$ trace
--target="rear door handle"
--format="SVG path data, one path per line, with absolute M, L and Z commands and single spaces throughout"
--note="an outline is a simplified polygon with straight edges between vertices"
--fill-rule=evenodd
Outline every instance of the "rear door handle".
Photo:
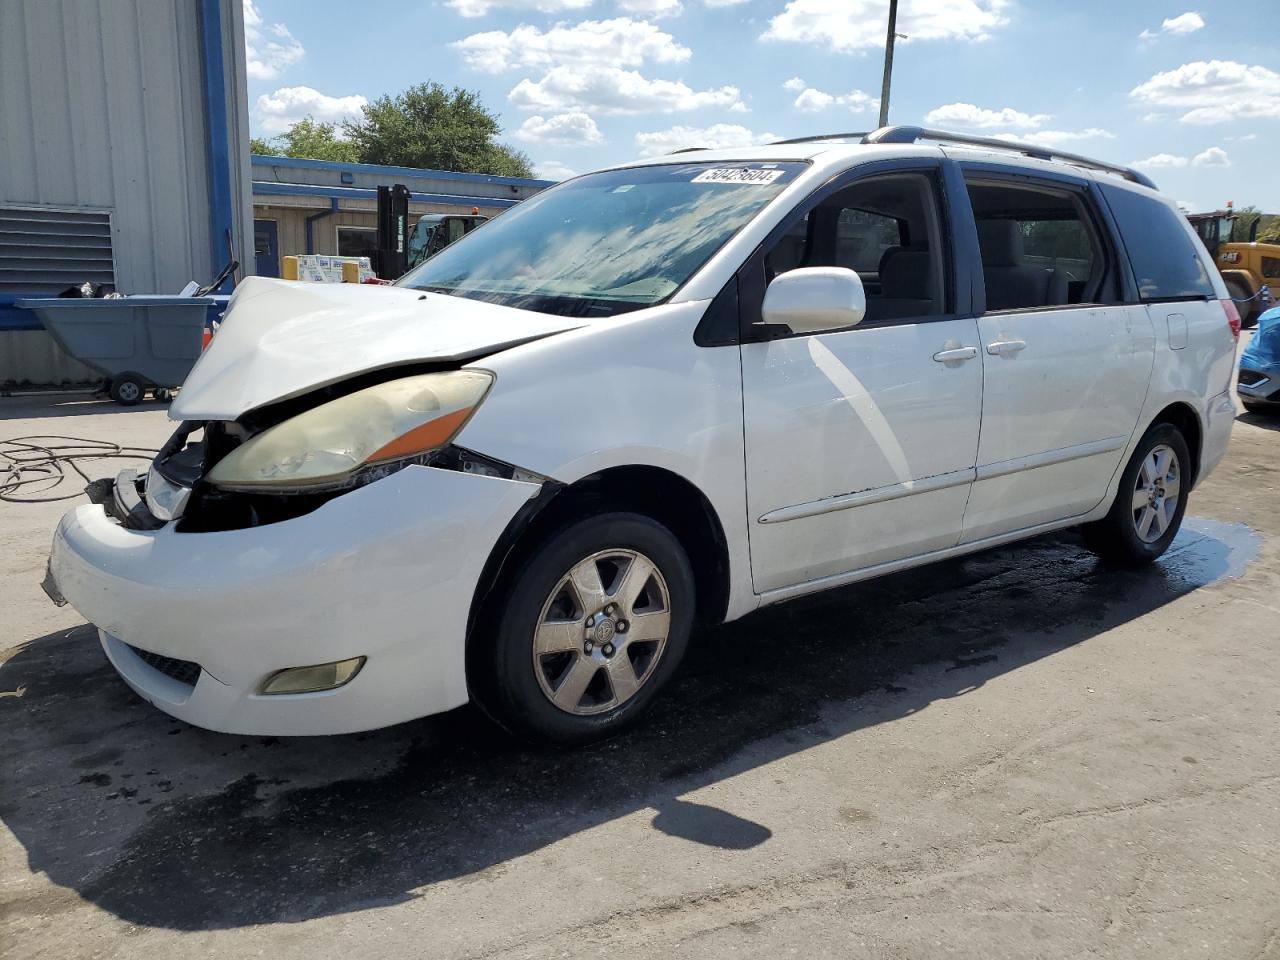
M 1026 341 L 1018 339 L 1009 339 L 1007 340 L 998 340 L 987 344 L 986 349 L 988 354 L 995 356 L 1014 354 L 1023 350 L 1026 346 Z
M 937 362 L 944 363 L 969 360 L 975 358 L 978 354 L 977 348 L 973 346 L 963 346 L 961 347 L 949 348 L 941 350 L 933 355 L 932 359 Z

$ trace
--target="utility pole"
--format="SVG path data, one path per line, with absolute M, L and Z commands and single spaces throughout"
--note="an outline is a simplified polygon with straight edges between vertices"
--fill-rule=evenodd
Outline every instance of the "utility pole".
M 893 59 L 895 40 L 897 36 L 896 27 L 898 0 L 890 0 L 881 98 L 880 99 L 879 127 L 884 127 L 888 125 L 888 117 Z

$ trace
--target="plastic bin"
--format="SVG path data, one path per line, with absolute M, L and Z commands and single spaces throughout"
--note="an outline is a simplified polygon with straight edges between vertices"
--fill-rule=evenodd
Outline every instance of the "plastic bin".
M 149 388 L 161 395 L 181 384 L 202 352 L 204 331 L 212 309 L 219 313 L 225 306 L 227 296 L 184 297 L 139 295 L 112 299 L 32 298 L 18 300 L 14 306 L 32 310 L 63 350 L 107 378 L 112 399 L 127 405 L 139 402 Z

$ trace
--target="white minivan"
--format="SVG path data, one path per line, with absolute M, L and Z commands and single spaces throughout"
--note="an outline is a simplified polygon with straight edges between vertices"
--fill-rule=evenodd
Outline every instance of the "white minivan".
M 215 730 L 278 736 L 362 731 L 453 708 L 473 699 L 510 732 L 545 743 L 576 744 L 612 733 L 636 717 L 674 674 L 697 623 L 732 621 L 764 605 L 1076 524 L 1106 560 L 1136 565 L 1159 557 L 1177 532 L 1190 491 L 1223 457 L 1234 416 L 1231 388 L 1238 318 L 1218 275 L 1187 222 L 1142 174 L 1050 150 L 891 126 L 869 134 L 670 155 L 579 176 L 514 207 L 385 288 L 245 279 L 232 298 L 224 323 L 169 411 L 182 424 L 144 477 L 126 471 L 64 517 L 55 536 L 46 588 L 97 625 L 106 656 L 136 693 L 178 718 Z

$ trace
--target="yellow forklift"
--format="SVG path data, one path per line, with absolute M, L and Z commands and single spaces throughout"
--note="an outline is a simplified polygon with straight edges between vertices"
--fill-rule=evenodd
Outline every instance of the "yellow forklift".
M 1187 215 L 1188 219 L 1212 256 L 1240 313 L 1242 326 L 1254 327 L 1260 314 L 1272 306 L 1271 284 L 1280 284 L 1280 244 L 1256 241 L 1260 218 L 1255 218 L 1245 237 L 1238 223 L 1238 216 L 1229 204 L 1225 211 Z

